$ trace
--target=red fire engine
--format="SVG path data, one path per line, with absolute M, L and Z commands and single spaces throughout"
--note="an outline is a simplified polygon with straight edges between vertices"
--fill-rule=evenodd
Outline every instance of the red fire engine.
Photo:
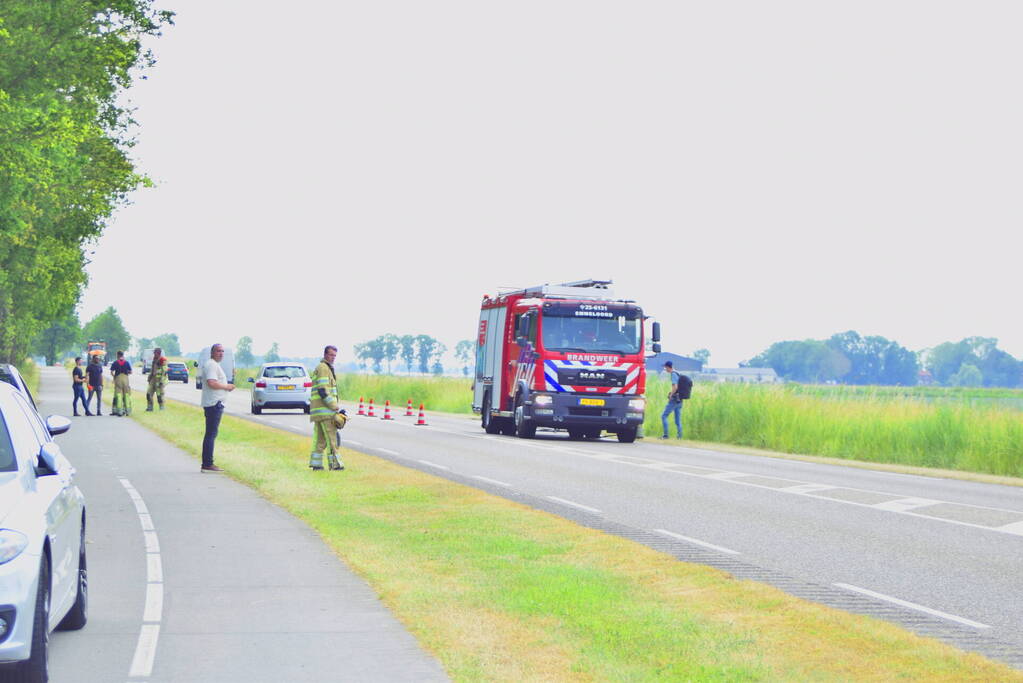
M 538 426 L 567 430 L 571 438 L 595 438 L 604 430 L 616 433 L 620 442 L 634 442 L 644 418 L 646 369 L 643 310 L 633 301 L 617 299 L 609 287 L 611 280 L 587 280 L 556 285 L 544 285 L 483 297 L 478 331 L 473 410 L 481 415 L 483 428 L 490 434 L 502 433 L 527 438 L 533 437 Z M 660 342 L 660 323 L 652 323 L 652 342 Z

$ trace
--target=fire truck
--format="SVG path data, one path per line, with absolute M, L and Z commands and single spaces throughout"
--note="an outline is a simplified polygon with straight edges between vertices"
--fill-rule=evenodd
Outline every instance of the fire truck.
M 644 313 L 634 301 L 615 298 L 610 281 L 593 279 L 554 285 L 542 285 L 483 297 L 477 336 L 473 407 L 487 433 L 533 438 L 538 427 L 567 430 L 571 438 L 597 438 L 603 430 L 615 433 L 619 441 L 631 444 L 637 437 L 644 419 L 646 383 Z M 660 324 L 655 322 L 652 326 L 652 342 L 660 342 Z M 652 350 L 658 352 L 661 345 L 653 343 Z
M 98 357 L 101 365 L 106 365 L 107 361 L 106 346 L 107 348 L 106 342 L 102 341 L 88 341 L 86 345 L 86 353 L 88 361 L 90 363 L 93 357 Z

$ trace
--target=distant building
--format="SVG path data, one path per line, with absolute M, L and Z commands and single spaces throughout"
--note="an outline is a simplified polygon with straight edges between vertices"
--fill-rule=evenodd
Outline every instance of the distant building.
M 663 366 L 666 361 L 672 361 L 674 370 L 680 372 L 686 371 L 687 372 L 699 373 L 703 366 L 702 362 L 697 359 L 686 357 L 680 355 L 667 352 L 661 352 L 648 357 L 646 361 L 646 369 L 650 372 L 657 372 L 662 370 Z
M 782 383 L 782 381 L 773 368 L 743 367 L 739 368 L 707 368 L 692 377 L 694 381 L 717 382 L 730 382 L 764 384 Z

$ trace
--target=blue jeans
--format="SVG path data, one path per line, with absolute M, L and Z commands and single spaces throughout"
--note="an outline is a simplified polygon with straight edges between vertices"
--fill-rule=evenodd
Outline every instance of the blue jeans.
M 84 388 L 81 384 L 73 384 L 73 413 L 77 415 L 78 403 L 80 401 L 82 406 L 86 413 L 89 413 L 88 405 Z
M 96 409 L 95 414 L 100 415 L 102 406 L 101 401 L 102 389 L 102 385 L 90 388 L 85 404 L 86 411 L 89 411 L 89 405 L 92 401 L 93 396 L 96 395 Z
M 214 465 L 214 447 L 224 409 L 223 404 L 219 401 L 214 406 L 204 407 L 205 423 L 205 431 L 202 446 L 202 467 L 208 467 Z
M 665 407 L 661 417 L 662 422 L 663 436 L 666 437 L 669 435 L 669 431 L 667 419 L 670 413 L 674 413 L 674 420 L 678 438 L 681 439 L 683 435 L 681 420 L 682 400 L 670 400 Z

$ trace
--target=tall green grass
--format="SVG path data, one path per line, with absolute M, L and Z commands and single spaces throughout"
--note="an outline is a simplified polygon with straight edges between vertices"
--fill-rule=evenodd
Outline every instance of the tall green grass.
M 993 405 L 976 405 L 968 401 L 926 401 L 886 391 L 844 391 L 827 389 L 811 390 L 799 385 L 697 384 L 682 413 L 686 439 L 740 445 L 785 452 L 1021 477 L 1023 473 L 1023 412 Z M 665 404 L 668 387 L 666 380 L 655 378 L 648 382 L 647 434 L 660 434 L 660 415 Z

